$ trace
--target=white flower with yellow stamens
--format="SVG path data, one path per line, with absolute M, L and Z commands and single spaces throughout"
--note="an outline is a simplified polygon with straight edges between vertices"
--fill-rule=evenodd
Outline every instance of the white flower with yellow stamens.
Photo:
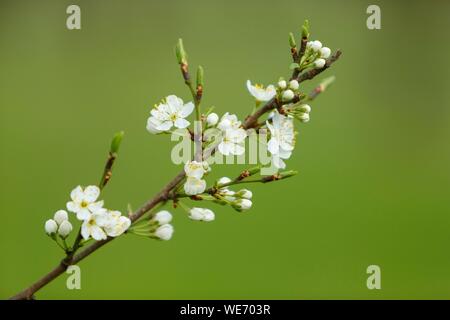
M 77 219 L 82 220 L 86 219 L 93 213 L 97 211 L 103 207 L 103 201 L 96 201 L 100 194 L 100 189 L 96 186 L 89 186 L 84 189 L 80 186 L 77 186 L 71 193 L 70 197 L 73 200 L 67 203 L 67 209 L 71 212 L 76 213 Z
M 151 133 L 159 133 L 163 132 L 168 131 L 174 126 L 179 129 L 183 129 L 189 126 L 190 122 L 185 119 L 187 117 L 191 114 L 194 108 L 194 104 L 191 102 L 184 104 L 182 99 L 174 95 L 169 95 L 162 103 L 154 107 L 151 111 L 151 115 L 148 119 L 147 124 L 147 130 Z
M 250 93 L 257 101 L 261 102 L 265 102 L 271 100 L 276 94 L 276 90 L 274 86 L 270 85 L 265 88 L 261 85 L 258 84 L 252 85 L 250 80 L 248 80 L 247 83 L 247 88 Z

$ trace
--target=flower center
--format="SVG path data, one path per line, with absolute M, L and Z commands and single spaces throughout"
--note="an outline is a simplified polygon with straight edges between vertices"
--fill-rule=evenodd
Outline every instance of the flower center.
M 170 117 L 171 121 L 176 121 L 178 117 L 177 118 L 177 114 L 173 113 L 175 114 L 171 114 Z
M 80 206 L 83 208 L 85 208 L 89 205 L 88 204 L 87 202 L 83 200 L 84 201 L 82 201 Z

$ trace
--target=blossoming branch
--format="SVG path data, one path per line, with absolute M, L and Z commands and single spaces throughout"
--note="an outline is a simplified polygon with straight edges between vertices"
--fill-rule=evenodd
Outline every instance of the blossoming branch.
M 226 112 L 220 116 L 211 109 L 202 109 L 201 104 L 204 93 L 204 69 L 199 65 L 194 82 L 190 72 L 187 56 L 181 39 L 176 46 L 176 54 L 182 77 L 190 92 L 192 100 L 187 102 L 172 93 L 164 98 L 151 109 L 146 128 L 149 133 L 160 135 L 176 134 L 186 137 L 194 144 L 194 157 L 186 161 L 180 173 L 135 212 L 130 210 L 125 214 L 115 209 L 106 209 L 104 200 L 100 200 L 101 193 L 111 179 L 113 165 L 117 158 L 119 148 L 123 138 L 123 132 L 116 134 L 113 139 L 103 173 L 98 185 L 77 186 L 72 190 L 64 207 L 57 210 L 53 217 L 45 222 L 44 227 L 46 233 L 55 244 L 63 250 L 65 256 L 53 270 L 11 299 L 32 299 L 37 291 L 60 275 L 71 265 L 76 264 L 107 243 L 120 236 L 127 234 L 160 240 L 169 240 L 173 237 L 172 213 L 167 210 L 157 210 L 158 207 L 170 202 L 174 209 L 180 208 L 192 221 L 211 222 L 215 220 L 215 214 L 210 205 L 216 204 L 228 206 L 238 212 L 249 210 L 253 205 L 252 200 L 253 192 L 246 188 L 238 188 L 241 184 L 267 183 L 293 177 L 297 171 L 287 169 L 287 161 L 294 153 L 296 142 L 296 120 L 301 124 L 309 122 L 312 109 L 310 104 L 335 78 L 326 78 L 310 93 L 306 95 L 300 83 L 313 78 L 331 66 L 342 53 L 338 50 L 334 53 L 317 40 L 310 40 L 309 25 L 305 20 L 298 45 L 293 34 L 288 35 L 292 61 L 289 67 L 293 72 L 289 78 L 280 77 L 275 83 L 265 86 L 247 81 L 246 86 L 255 103 L 251 114 L 241 121 L 237 115 Z M 270 157 L 270 167 L 276 171 L 268 175 L 263 173 L 264 164 L 253 166 L 231 177 L 223 177 L 213 180 L 209 179 L 214 163 L 212 155 L 241 156 L 246 152 L 246 142 L 254 131 L 267 134 L 268 140 L 265 150 Z M 75 230 L 71 219 L 77 222 L 77 232 L 73 243 L 68 244 L 68 236 Z M 209 139 L 211 132 L 215 139 Z M 262 135 L 257 138 L 263 140 Z

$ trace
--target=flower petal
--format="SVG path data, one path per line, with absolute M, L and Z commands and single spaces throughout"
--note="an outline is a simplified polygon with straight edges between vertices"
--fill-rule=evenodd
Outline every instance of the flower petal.
M 183 129 L 189 126 L 190 124 L 190 122 L 182 118 L 178 118 L 175 122 L 174 124 L 176 128 Z
M 180 116 L 184 118 L 185 118 L 191 114 L 193 112 L 194 108 L 194 105 L 191 101 L 183 106 L 182 107 L 179 113 Z

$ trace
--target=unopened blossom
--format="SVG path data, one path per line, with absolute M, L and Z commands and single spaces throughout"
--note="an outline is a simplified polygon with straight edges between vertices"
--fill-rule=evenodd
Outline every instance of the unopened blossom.
M 230 128 L 224 131 L 222 136 L 222 140 L 218 146 L 218 150 L 225 156 L 232 155 L 242 155 L 245 151 L 245 141 L 247 134 L 245 130 L 241 128 L 234 129 Z
M 276 94 L 276 90 L 274 86 L 270 85 L 265 88 L 261 85 L 258 84 L 252 85 L 250 80 L 248 80 L 247 83 L 247 88 L 252 96 L 258 101 L 263 102 L 271 100 Z
M 170 95 L 164 99 L 163 102 L 156 106 L 151 110 L 151 115 L 148 120 L 147 125 L 147 130 L 152 133 L 158 133 L 168 131 L 174 127 L 181 129 L 183 129 L 189 126 L 190 122 L 185 119 L 187 117 L 191 114 L 194 108 L 194 104 L 191 102 L 184 104 L 182 99 L 174 95 Z
M 154 221 L 158 222 L 159 225 L 162 225 L 170 223 L 172 220 L 172 215 L 169 211 L 165 210 L 163 210 L 156 213 L 153 218 Z
M 89 218 L 90 214 L 95 212 L 103 207 L 103 201 L 97 201 L 100 194 L 100 189 L 96 186 L 89 186 L 84 189 L 80 186 L 77 186 L 71 193 L 70 197 L 73 200 L 67 203 L 67 209 L 71 212 L 76 213 L 79 220 L 84 220 Z
M 52 219 L 50 219 L 45 222 L 45 232 L 50 235 L 56 233 L 58 229 L 58 227 L 57 222 Z
M 187 195 L 195 195 L 200 194 L 204 192 L 206 188 L 206 181 L 202 179 L 200 179 L 193 177 L 187 177 L 186 181 L 184 185 L 184 190 Z
M 120 211 L 108 210 L 105 215 L 102 215 L 98 220 L 99 225 L 101 225 L 106 234 L 111 237 L 115 237 L 119 236 L 125 232 L 129 228 L 131 224 L 131 220 L 127 217 L 122 215 Z
M 320 41 L 316 40 L 315 41 L 311 41 L 307 43 L 307 47 L 311 48 L 314 52 L 315 52 L 319 51 L 322 47 L 322 43 Z
M 158 227 L 154 233 L 155 234 L 153 235 L 162 240 L 170 240 L 172 237 L 174 230 L 173 226 L 170 224 L 165 224 L 159 227 Z
M 289 89 L 288 89 L 284 91 L 283 91 L 282 95 L 282 99 L 284 102 L 288 102 L 292 100 L 293 99 L 295 95 L 293 91 Z
M 58 233 L 61 237 L 65 238 L 69 235 L 73 228 L 71 223 L 67 220 L 63 220 L 58 229 Z
M 297 118 L 301 120 L 300 121 L 304 123 L 309 122 L 310 118 L 309 114 L 307 113 L 301 113 L 296 117 L 299 117 Z
M 331 54 L 331 49 L 327 47 L 322 47 L 319 52 L 320 52 L 321 59 L 322 58 L 327 59 Z
M 68 220 L 68 215 L 66 211 L 64 210 L 58 210 L 54 215 L 54 219 L 57 224 L 60 225 L 63 223 L 61 222 Z
M 235 209 L 239 211 L 242 211 L 250 209 L 252 206 L 252 201 L 247 199 L 238 199 L 232 204 Z
M 305 113 L 310 113 L 311 111 L 311 107 L 307 104 L 303 104 L 305 105 L 301 105 L 299 108 L 299 110 Z
M 87 240 L 91 237 L 98 241 L 106 239 L 107 235 L 103 228 L 107 224 L 108 218 L 106 209 L 100 209 L 94 213 L 90 213 L 88 217 L 84 221 L 81 227 L 81 234 L 84 239 Z
M 236 196 L 246 199 L 251 199 L 253 194 L 250 190 L 246 189 L 243 189 L 239 190 L 236 194 Z
M 229 177 L 221 177 L 217 182 L 218 185 L 221 185 L 226 184 L 232 181 Z
M 282 89 L 285 89 L 287 86 L 287 82 L 284 80 L 280 80 L 278 83 L 278 87 Z
M 289 87 L 293 90 L 297 90 L 299 87 L 299 82 L 296 80 L 294 79 L 289 82 Z
M 206 121 L 209 126 L 214 126 L 218 123 L 219 119 L 219 116 L 215 113 L 211 113 L 207 116 Z
M 314 66 L 317 68 L 323 68 L 325 66 L 326 62 L 324 59 L 320 58 L 314 61 Z
M 190 218 L 193 220 L 201 221 L 205 221 L 207 222 L 212 221 L 215 219 L 215 215 L 213 211 L 209 209 L 205 208 L 199 208 L 195 207 L 191 209 L 190 212 L 189 218 Z

